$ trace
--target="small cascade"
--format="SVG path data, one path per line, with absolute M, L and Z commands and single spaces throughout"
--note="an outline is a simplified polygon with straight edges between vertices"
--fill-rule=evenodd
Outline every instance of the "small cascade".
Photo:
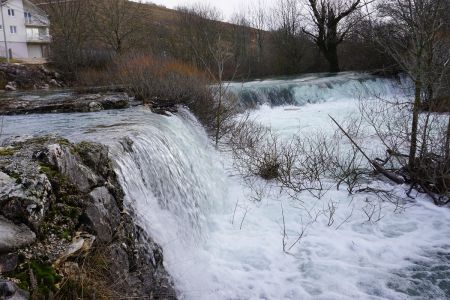
M 246 107 L 253 107 L 256 105 L 267 104 L 272 106 L 287 105 L 295 105 L 299 106 L 311 103 L 319 103 L 336 100 L 353 98 L 356 99 L 362 98 L 383 97 L 394 95 L 398 95 L 409 89 L 408 82 L 405 78 L 399 78 L 397 82 L 391 78 L 384 78 L 373 76 L 369 74 L 353 73 L 341 73 L 337 75 L 315 74 L 294 78 L 288 78 L 284 80 L 264 80 L 241 83 L 230 83 L 230 90 L 239 98 L 241 103 Z

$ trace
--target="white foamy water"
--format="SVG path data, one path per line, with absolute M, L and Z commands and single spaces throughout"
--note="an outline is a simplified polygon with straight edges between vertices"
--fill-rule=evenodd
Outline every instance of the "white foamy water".
M 55 132 L 75 140 L 90 139 L 111 145 L 111 155 L 116 164 L 116 169 L 126 194 L 127 207 L 136 213 L 139 225 L 149 232 L 164 249 L 165 266 L 173 277 L 181 299 L 447 299 L 450 295 L 450 210 L 433 206 L 429 200 L 421 196 L 398 207 L 368 194 L 349 196 L 344 187 L 340 192 L 333 187 L 320 201 L 308 194 L 300 195 L 301 202 L 294 201 L 273 189 L 258 201 L 254 201 L 239 176 L 235 176 L 227 154 L 215 152 L 203 130 L 188 112 L 183 111 L 179 116 L 166 117 L 153 114 L 143 109 L 137 108 L 129 110 L 84 114 L 18 116 L 5 118 L 5 134 L 9 136 Z M 252 117 L 262 123 L 270 125 L 284 136 L 288 136 L 300 130 L 311 132 L 318 129 L 330 134 L 335 130 L 328 118 L 329 113 L 341 121 L 349 114 L 357 114 L 357 97 L 365 88 L 352 95 L 345 92 L 345 78 L 325 78 L 315 75 L 308 79 L 309 90 L 320 96 L 321 101 L 297 107 L 274 107 L 264 106 L 252 112 Z M 373 185 L 392 190 L 394 194 L 406 200 L 404 187 L 376 181 Z M 374 87 L 388 95 L 397 91 L 392 84 L 371 78 Z M 325 210 L 331 202 L 336 210 L 331 226 L 328 216 L 316 212 Z M 277 89 L 280 84 L 293 84 L 288 81 L 272 81 L 273 88 Z M 288 253 L 283 252 L 283 230 L 287 235 L 285 240 Z M 304 237 L 291 248 L 303 230 Z M 370 222 L 366 214 L 372 211 L 373 218 Z M 249 87 L 260 83 L 248 83 Z M 335 93 L 333 86 L 338 81 Z M 325 86 L 327 91 L 320 94 Z

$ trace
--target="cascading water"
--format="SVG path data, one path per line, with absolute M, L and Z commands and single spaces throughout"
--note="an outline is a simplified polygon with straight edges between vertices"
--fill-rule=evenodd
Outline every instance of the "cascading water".
M 167 117 L 154 114 L 145 109 L 135 108 L 127 110 L 103 112 L 92 114 L 55 114 L 5 117 L 2 138 L 20 135 L 57 133 L 76 141 L 86 139 L 108 144 L 122 185 L 126 195 L 127 207 L 135 213 L 137 222 L 163 247 L 166 267 L 173 277 L 181 299 L 378 299 L 446 299 L 450 297 L 449 262 L 450 216 L 448 209 L 436 207 L 421 196 L 402 213 L 382 202 L 383 218 L 378 222 L 368 222 L 363 210 L 371 209 L 370 195 L 349 196 L 345 191 L 330 190 L 322 201 L 333 201 L 337 207 L 334 226 L 328 226 L 326 218 L 320 215 L 312 227 L 307 224 L 308 214 L 295 203 L 279 195 L 271 195 L 260 202 L 251 201 L 241 179 L 230 171 L 228 158 L 213 149 L 203 129 L 187 111 L 182 110 L 179 115 Z M 283 84 L 295 86 L 291 90 L 295 104 L 300 105 L 298 95 L 308 95 L 307 99 L 320 99 L 317 103 L 293 109 L 263 107 L 251 113 L 262 123 L 271 125 L 277 130 L 289 135 L 302 126 L 308 130 L 319 128 L 331 131 L 333 127 L 327 120 L 329 112 L 343 119 L 347 113 L 355 112 L 357 96 L 367 91 L 368 84 L 385 96 L 396 93 L 395 83 L 385 79 L 367 78 L 367 75 L 343 74 L 334 77 L 309 76 L 292 81 L 264 81 L 265 90 L 276 90 Z M 292 241 L 303 227 L 308 229 L 303 240 L 286 255 L 282 250 L 283 224 Z M 305 194 L 302 199 L 311 209 L 325 204 Z M 382 187 L 393 189 L 396 194 L 403 197 L 403 188 L 379 182 Z M 257 102 L 276 104 L 263 93 Z M 253 88 L 259 86 L 260 82 L 245 84 Z M 348 91 L 349 86 L 353 86 L 354 93 Z M 285 211 L 282 219 L 281 206 Z
M 241 83 L 229 83 L 230 90 L 237 95 L 240 100 L 245 106 L 250 107 L 259 104 L 265 104 L 273 106 L 284 105 L 301 105 L 350 98 L 357 99 L 360 97 L 369 97 L 391 95 L 399 93 L 400 81 L 405 88 L 408 81 L 402 77 L 396 82 L 392 79 L 378 77 L 368 74 L 355 73 L 347 72 L 349 73 L 331 74 L 312 74 L 299 77 L 273 80 L 264 80 Z
M 127 195 L 128 203 L 138 215 L 142 227 L 146 229 L 163 244 L 171 242 L 183 244 L 187 240 L 204 238 L 207 233 L 203 230 L 207 223 L 207 215 L 215 210 L 220 210 L 224 204 L 223 175 L 214 163 L 214 154 L 211 150 L 207 137 L 198 123 L 188 113 L 184 113 L 184 118 L 176 116 L 170 118 L 162 117 L 149 119 L 147 123 L 131 135 L 112 146 L 118 173 L 123 187 Z

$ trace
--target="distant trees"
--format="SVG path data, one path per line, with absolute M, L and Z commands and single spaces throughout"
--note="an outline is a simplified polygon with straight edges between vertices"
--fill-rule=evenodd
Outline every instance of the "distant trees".
M 290 75 L 298 73 L 300 65 L 304 56 L 305 39 L 301 39 L 302 30 L 300 1 L 296 0 L 280 0 L 275 8 L 273 12 L 272 36 L 274 44 L 277 50 L 274 55 L 278 60 L 278 65 L 281 67 L 284 74 Z
M 313 24 L 311 29 L 304 28 L 304 32 L 310 36 L 318 47 L 328 62 L 330 72 L 339 72 L 340 70 L 338 55 L 338 46 L 342 43 L 356 23 L 356 22 L 349 17 L 360 8 L 361 0 L 307 0 L 307 7 L 309 8 L 311 17 Z
M 226 46 L 228 55 L 223 70 L 223 78 L 244 78 L 277 75 L 293 75 L 307 72 L 338 71 L 342 69 L 364 70 L 384 67 L 393 63 L 388 54 L 392 51 L 378 51 L 379 45 L 373 43 L 372 30 L 362 8 L 363 4 L 362 0 L 278 0 L 273 7 L 260 0 L 244 14 L 240 13 L 233 17 L 232 24 L 224 22 L 220 12 L 215 9 L 202 5 L 172 11 L 146 4 L 121 0 L 83 0 L 77 1 L 50 0 L 43 5 L 51 17 L 53 38 L 52 53 L 53 60 L 63 68 L 73 74 L 82 67 L 94 66 L 101 70 L 101 65 L 108 64 L 114 55 L 134 51 L 152 53 L 157 56 L 171 57 L 185 61 L 205 70 L 210 69 L 218 70 L 217 60 L 214 49 L 220 39 L 222 47 Z
M 268 17 L 266 9 L 267 9 L 266 5 L 263 0 L 259 0 L 256 7 L 250 8 L 250 25 L 256 33 L 256 39 L 255 37 L 256 42 L 257 56 L 256 54 L 258 64 L 262 63 L 263 59 L 264 48 L 267 36 L 268 22 Z

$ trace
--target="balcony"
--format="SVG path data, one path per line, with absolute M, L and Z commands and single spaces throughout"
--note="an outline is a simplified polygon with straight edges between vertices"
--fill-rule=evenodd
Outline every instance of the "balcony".
M 51 41 L 51 36 L 49 35 L 27 35 L 27 42 L 30 43 L 50 43 Z
M 50 24 L 48 20 L 46 20 L 35 18 L 25 18 L 25 24 L 26 26 L 41 27 L 46 27 L 50 26 Z

